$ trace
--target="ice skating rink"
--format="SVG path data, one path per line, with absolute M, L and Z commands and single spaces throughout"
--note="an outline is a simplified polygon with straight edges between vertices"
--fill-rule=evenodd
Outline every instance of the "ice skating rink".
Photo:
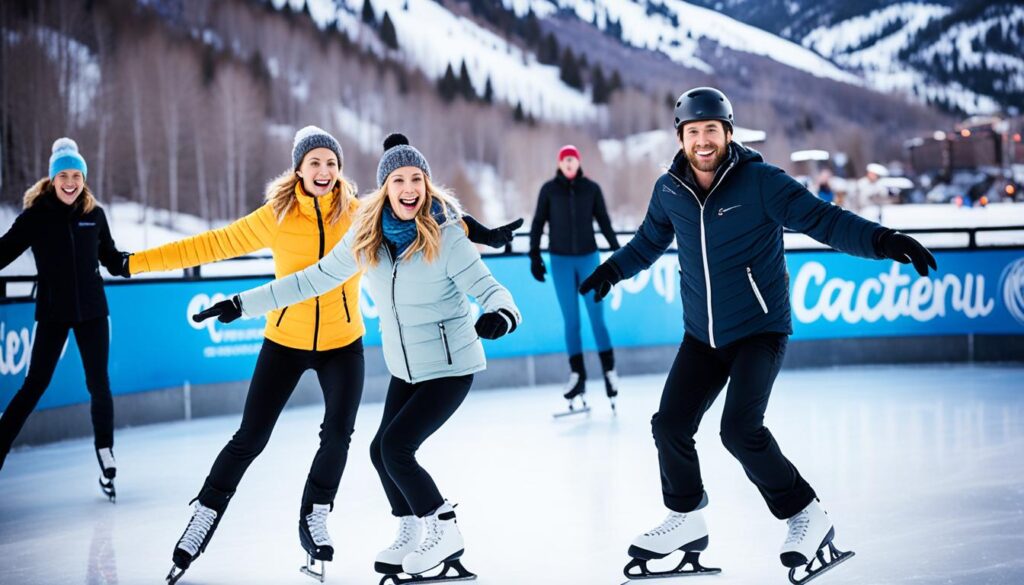
M 1011 585 L 1024 580 L 1024 367 L 942 365 L 783 371 L 776 386 L 766 421 L 784 450 L 818 492 L 834 519 L 839 547 L 858 554 L 815 584 Z M 448 499 L 458 503 L 459 522 L 467 543 L 464 565 L 478 574 L 481 585 L 573 584 L 608 585 L 619 583 L 630 539 L 663 520 L 658 468 L 648 420 L 656 408 L 664 376 L 624 378 L 618 416 L 612 416 L 596 381 L 590 384 L 591 416 L 553 421 L 550 414 L 562 406 L 557 386 L 473 392 L 448 425 L 426 443 L 419 456 Z M 0 584 L 66 583 L 111 584 L 161 583 L 171 564 L 171 552 L 190 515 L 189 500 L 195 495 L 214 457 L 236 428 L 239 418 L 235 415 L 119 431 L 116 438 L 118 502 L 113 506 L 100 495 L 91 440 L 78 440 L 12 452 L 0 477 Z M 315 449 L 322 407 L 286 410 L 265 453 L 251 466 L 208 549 L 180 583 L 313 584 L 297 570 L 305 558 L 297 537 L 298 504 L 305 475 Z M 722 399 L 706 417 L 697 441 L 711 502 L 707 510 L 711 542 L 703 563 L 723 568 L 722 575 L 655 583 L 787 584 L 777 553 L 786 527 L 769 514 L 757 492 L 717 438 Z M 361 408 L 348 465 L 329 525 L 337 552 L 327 571 L 327 583 L 373 585 L 380 579 L 371 571 L 375 553 L 392 541 L 396 527 L 366 451 L 381 415 L 381 404 Z

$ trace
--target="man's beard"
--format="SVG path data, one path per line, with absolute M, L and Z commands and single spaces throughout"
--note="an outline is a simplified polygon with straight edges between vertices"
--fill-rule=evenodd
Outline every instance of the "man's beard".
M 715 172 L 725 159 L 728 151 L 728 147 L 719 147 L 715 146 L 716 151 L 714 157 L 709 161 L 705 162 L 700 160 L 697 156 L 695 152 L 698 148 L 694 148 L 690 151 L 685 153 L 688 161 L 693 168 L 703 172 Z

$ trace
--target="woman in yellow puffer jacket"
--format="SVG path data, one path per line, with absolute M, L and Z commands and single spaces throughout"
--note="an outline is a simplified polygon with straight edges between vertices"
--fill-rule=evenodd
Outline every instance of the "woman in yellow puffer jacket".
M 193 515 L 173 554 L 174 568 L 168 578 L 175 580 L 206 547 L 246 469 L 265 447 L 279 415 L 306 369 L 317 372 L 325 402 L 325 413 L 320 432 L 320 445 L 312 463 L 301 500 L 299 524 L 300 542 L 313 560 L 330 561 L 334 550 L 325 526 L 345 465 L 364 382 L 363 335 L 365 330 L 359 309 L 360 275 L 329 292 L 268 314 L 264 340 L 249 387 L 240 427 L 217 457 L 196 499 Z M 132 274 L 179 269 L 242 256 L 268 247 L 274 255 L 275 276 L 279 278 L 313 265 L 338 243 L 350 226 L 358 206 L 354 186 L 342 176 L 343 152 L 338 140 L 323 130 L 310 125 L 297 132 L 293 143 L 292 167 L 268 184 L 265 204 L 249 215 L 225 227 L 133 254 L 127 266 Z M 469 238 L 493 245 L 504 239 L 510 239 L 514 224 L 490 231 L 469 219 Z

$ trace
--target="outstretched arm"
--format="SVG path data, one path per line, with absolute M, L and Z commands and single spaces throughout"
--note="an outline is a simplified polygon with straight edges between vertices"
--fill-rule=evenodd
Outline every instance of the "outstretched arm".
M 812 194 L 806 188 L 779 169 L 771 169 L 762 180 L 762 195 L 766 212 L 777 223 L 805 234 L 844 253 L 872 259 L 889 258 L 905 264 L 912 263 L 920 276 L 927 276 L 929 267 L 937 270 L 937 264 L 932 253 L 910 236 L 886 228 L 849 211 L 823 201 Z
M 141 252 L 133 253 L 129 261 L 129 268 L 132 275 L 145 272 L 181 269 L 246 255 L 271 246 L 277 230 L 278 222 L 270 205 L 266 204 L 255 211 L 225 227 L 205 232 Z
M 240 307 L 243 314 L 251 317 L 261 315 L 271 310 L 291 305 L 312 297 L 324 294 L 341 285 L 360 270 L 351 250 L 356 230 L 349 230 L 345 237 L 320 261 L 302 270 L 239 294 Z

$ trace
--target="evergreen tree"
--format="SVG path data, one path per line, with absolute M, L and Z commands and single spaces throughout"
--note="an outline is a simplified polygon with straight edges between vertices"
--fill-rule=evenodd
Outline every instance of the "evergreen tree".
M 517 103 L 514 112 L 514 119 L 516 123 L 521 123 L 525 121 L 525 115 L 521 103 Z
M 613 72 L 611 77 L 609 81 L 609 96 L 615 92 L 623 89 L 624 85 L 618 70 L 616 68 Z M 674 97 L 672 101 L 674 102 Z
M 606 104 L 609 100 L 611 91 L 602 68 L 599 64 L 594 67 L 592 78 L 592 101 L 596 104 Z
M 447 102 L 452 102 L 459 92 L 459 83 L 455 75 L 450 63 L 449 63 L 442 78 L 438 81 L 438 91 L 442 98 Z
M 537 45 L 540 42 L 542 33 L 539 22 L 531 6 L 528 10 L 522 30 L 522 35 L 528 45 L 532 47 Z
M 582 90 L 583 88 L 583 81 L 581 71 L 575 56 L 567 46 L 563 51 L 560 63 L 560 79 L 571 87 Z
M 458 82 L 459 93 L 466 101 L 472 101 L 478 98 L 469 75 L 465 61 L 463 60 L 460 68 L 460 72 Z
M 488 76 L 486 80 L 484 92 L 483 97 L 483 101 L 488 104 L 492 104 L 494 97 L 493 93 L 493 89 L 490 77 Z
M 537 58 L 540 63 L 548 65 L 553 65 L 558 63 L 559 59 L 559 46 L 556 38 L 552 33 L 548 33 L 542 41 L 537 51 Z
M 376 27 L 376 18 L 374 10 L 372 5 L 371 0 L 365 0 L 363 5 L 362 12 L 362 21 L 366 24 L 372 27 Z
M 399 48 L 396 31 L 392 21 L 387 11 L 385 11 L 383 15 L 380 31 L 380 36 L 383 43 L 392 50 L 396 50 Z

